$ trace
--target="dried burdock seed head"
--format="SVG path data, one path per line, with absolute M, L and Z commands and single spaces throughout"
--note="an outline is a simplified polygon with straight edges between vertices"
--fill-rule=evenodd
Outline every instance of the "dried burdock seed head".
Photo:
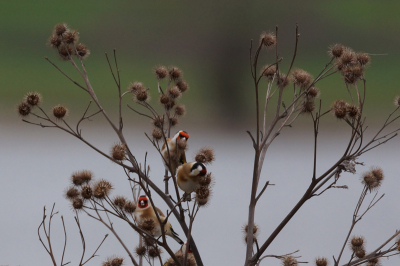
M 168 74 L 167 68 L 163 66 L 158 66 L 154 69 L 154 73 L 157 79 L 160 80 L 164 79 Z
M 86 184 L 90 182 L 93 176 L 93 173 L 90 171 L 86 170 L 82 170 L 82 171 L 75 172 L 71 175 L 71 179 L 72 183 L 76 186 L 81 186 L 82 184 Z
M 262 32 L 260 36 L 260 44 L 267 48 L 271 48 L 275 46 L 276 44 L 276 38 L 275 34 L 271 32 L 267 33 L 266 32 Z
M 338 59 L 341 64 L 345 66 L 352 65 L 356 63 L 357 57 L 356 59 L 356 54 L 349 48 L 347 48 L 343 50 L 342 54 L 339 59 Z
M 90 199 L 92 196 L 92 188 L 88 185 L 84 185 L 86 186 L 82 186 L 81 191 L 81 196 L 85 199 Z
M 60 23 L 62 24 L 57 24 L 54 26 L 53 33 L 55 35 L 61 36 L 63 34 L 68 31 L 68 27 L 66 23 Z
M 159 116 L 158 116 L 154 118 L 152 122 L 153 125 L 157 128 L 162 129 L 164 124 L 164 118 Z
M 305 100 L 302 105 L 301 113 L 305 114 L 309 114 L 313 112 L 315 109 L 315 105 L 314 101 L 310 100 Z
M 148 100 L 149 100 L 149 94 L 147 89 L 142 89 L 144 90 L 139 90 L 134 93 L 135 97 L 133 98 L 140 102 L 144 102 Z
M 130 201 L 126 201 L 124 208 L 124 210 L 125 212 L 130 214 L 134 213 L 134 212 L 136 209 L 136 204 L 134 202 Z
M 276 66 L 274 65 L 267 65 L 262 68 L 261 75 L 265 77 L 270 81 L 272 81 L 276 72 Z
M 361 248 L 355 251 L 355 256 L 358 258 L 364 258 L 366 254 L 366 252 L 364 248 Z
M 212 163 L 215 159 L 214 150 L 208 147 L 204 147 L 199 150 L 196 155 L 195 158 L 196 161 L 199 162 L 206 164 Z
M 83 208 L 83 200 L 80 198 L 74 198 L 72 202 L 72 206 L 75 210 L 79 210 Z
M 159 140 L 162 139 L 163 135 L 161 129 L 157 128 L 154 128 L 152 134 L 152 135 L 155 140 Z
M 140 257 L 145 255 L 147 250 L 145 246 L 137 246 L 135 249 L 135 254 Z
M 247 245 L 248 239 L 248 235 L 244 235 L 244 239 L 243 237 L 244 241 L 244 243 L 246 243 Z M 253 235 L 253 245 L 257 240 L 257 236 L 255 235 Z
M 379 258 L 375 258 L 368 260 L 368 261 L 366 265 L 367 266 L 377 266 L 381 265 L 379 261 Z
M 324 257 L 320 258 L 318 257 L 316 260 L 316 266 L 327 266 L 328 264 L 328 260 Z
M 258 234 L 259 230 L 259 229 L 258 225 L 254 224 L 253 229 L 253 234 L 256 235 Z M 243 226 L 242 229 L 243 233 L 246 235 L 247 235 L 248 229 L 248 224 L 247 224 Z
M 360 115 L 360 111 L 358 107 L 354 105 L 347 105 L 347 115 L 351 118 L 353 119 L 358 117 Z
M 65 195 L 66 199 L 71 200 L 72 200 L 79 196 L 79 190 L 74 187 L 70 187 L 66 189 Z
M 332 57 L 337 58 L 341 57 L 342 54 L 345 49 L 345 47 L 343 45 L 339 44 L 336 44 L 332 45 L 329 49 L 328 54 Z
M 205 186 L 200 186 L 195 190 L 195 194 L 196 192 L 195 198 L 197 202 L 200 207 L 206 207 L 210 199 L 211 194 L 211 190 L 209 187 Z
M 174 126 L 178 124 L 178 122 L 179 122 L 177 117 L 170 117 L 169 121 L 170 121 L 171 126 Z
M 105 260 L 107 261 L 102 262 L 102 266 L 119 266 L 123 265 L 124 258 L 117 256 L 114 255 L 114 256 L 109 257 Z
M 162 94 L 159 99 L 160 103 L 165 105 L 166 103 L 167 105 L 170 100 L 169 96 L 165 94 Z
M 149 247 L 148 253 L 149 257 L 154 258 L 158 257 L 162 252 L 161 249 L 152 247 L 150 249 Z
M 64 105 L 58 104 L 60 105 L 54 106 L 52 112 L 53 110 L 53 114 L 56 119 L 60 120 L 65 118 L 68 114 L 68 110 Z
M 138 223 L 138 227 L 146 231 L 151 232 L 154 230 L 156 225 L 154 220 L 150 218 L 149 218 L 147 219 L 146 219 L 140 223 Z
M 168 96 L 169 100 L 168 103 L 164 105 L 167 110 L 168 110 L 172 109 L 175 105 L 175 100 L 169 97 Z
M 290 256 L 287 257 L 283 259 L 282 260 L 282 266 L 298 266 L 298 262 L 297 261 L 294 257 Z
M 62 59 L 67 60 L 69 60 L 70 59 L 72 54 L 73 54 L 73 51 L 71 47 L 67 45 L 61 45 L 63 46 L 59 46 L 58 51 L 58 53 Z
M 363 77 L 363 69 L 361 66 L 357 65 L 353 65 L 351 66 L 345 66 L 341 69 L 342 75 L 344 78 L 345 82 L 349 84 L 353 84 L 361 78 Z
M 110 154 L 113 159 L 117 161 L 120 161 L 125 160 L 126 156 L 126 149 L 125 145 L 121 143 L 116 143 L 111 149 Z
M 134 82 L 129 85 L 128 89 L 131 93 L 135 93 L 139 91 L 145 90 L 146 89 L 143 84 L 144 83 L 138 82 Z
M 177 142 L 177 146 L 179 150 L 187 150 L 188 146 L 187 148 L 188 144 L 187 146 L 187 141 L 183 139 L 178 139 Z
M 331 109 L 333 113 L 336 118 L 341 119 L 345 118 L 345 117 L 347 113 L 347 103 L 343 100 L 335 100 L 337 101 L 333 102 L 332 107 Z
M 123 210 L 124 210 L 125 204 L 126 206 L 127 199 L 125 197 L 121 196 L 117 196 L 113 199 L 113 203 L 118 209 Z
M 363 248 L 364 244 L 365 244 L 365 240 L 364 237 L 360 236 L 353 236 L 350 241 L 350 245 L 352 250 L 355 251 L 359 249 Z
M 73 44 L 77 43 L 79 38 L 78 33 L 77 31 L 71 32 L 72 31 L 68 31 L 62 34 L 62 38 L 63 42 L 65 42 L 67 44 Z
M 41 101 L 42 103 L 42 98 L 41 94 L 40 94 L 36 92 L 30 92 L 24 97 L 25 102 L 32 106 L 35 106 L 40 105 Z
M 176 82 L 176 85 L 181 92 L 184 93 L 186 90 L 187 92 L 188 86 L 187 82 L 183 80 L 180 80 Z
M 211 173 L 206 174 L 208 175 L 198 177 L 198 181 L 201 187 L 202 186 L 210 186 L 211 182 L 212 184 L 213 179 Z
M 394 103 L 396 107 L 400 107 L 400 96 L 396 96 L 394 102 Z
M 186 111 L 186 110 L 185 106 L 181 105 L 179 105 L 175 107 L 175 115 L 177 116 L 181 116 L 185 115 Z
M 277 79 L 277 83 L 279 87 L 283 88 L 289 85 L 289 80 L 285 74 L 280 73 Z
M 367 65 L 370 61 L 370 56 L 366 53 L 359 53 L 356 55 L 358 63 L 362 66 L 363 66 Z
M 181 92 L 177 86 L 173 86 L 175 87 L 170 88 L 167 92 L 170 97 L 174 99 L 179 98 L 181 96 Z
M 374 167 L 371 171 L 367 172 L 362 175 L 362 183 L 371 191 L 380 187 L 384 178 L 383 171 L 382 169 L 378 167 Z
M 175 80 L 175 81 L 180 79 L 182 75 L 182 71 L 178 68 L 173 66 L 171 67 L 169 67 L 168 72 L 169 76 L 171 80 Z
M 105 180 L 99 180 L 93 187 L 93 196 L 99 199 L 102 199 L 109 195 L 110 192 L 112 188 L 113 188 L 111 183 Z
M 86 45 L 79 43 L 76 47 L 76 54 L 83 59 L 85 59 L 90 55 L 90 51 L 87 47 Z
M 311 84 L 312 80 L 312 76 L 307 72 L 301 69 L 296 69 L 292 74 L 292 80 L 295 85 L 299 86 L 304 89 L 308 87 Z
M 17 107 L 18 112 L 20 116 L 24 117 L 30 114 L 31 110 L 31 106 L 27 103 L 24 101 L 20 103 Z
M 320 93 L 319 89 L 315 87 L 310 87 L 312 88 L 309 88 L 306 92 L 307 97 L 311 98 L 315 98 L 319 97 Z
M 54 36 L 54 35 L 50 37 L 48 42 L 49 42 L 51 48 L 58 48 L 62 43 L 62 38 L 59 36 Z

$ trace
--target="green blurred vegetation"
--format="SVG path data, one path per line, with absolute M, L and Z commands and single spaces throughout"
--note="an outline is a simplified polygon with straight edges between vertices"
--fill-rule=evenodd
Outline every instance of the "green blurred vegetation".
M 71 110 L 79 106 L 79 112 L 90 98 L 61 75 L 43 57 L 47 56 L 67 73 L 78 80 L 81 80 L 70 64 L 57 59 L 56 54 L 45 44 L 55 23 L 66 22 L 80 32 L 80 41 L 90 47 L 92 53 L 86 63 L 90 79 L 105 107 L 116 111 L 116 90 L 104 56 L 106 50 L 110 55 L 116 47 L 123 85 L 127 87 L 130 81 L 141 81 L 156 93 L 156 81 L 152 74 L 152 68 L 158 64 L 179 66 L 191 88 L 182 101 L 189 107 L 192 119 L 207 119 L 211 117 L 225 124 L 245 122 L 249 114 L 254 113 L 254 95 L 249 67 L 248 50 L 251 38 L 257 44 L 259 35 L 263 30 L 274 31 L 275 25 L 279 25 L 279 44 L 280 54 L 284 59 L 282 66 L 287 68 L 293 54 L 296 21 L 299 25 L 301 35 L 295 67 L 303 68 L 316 76 L 329 60 L 326 50 L 329 45 L 337 42 L 373 54 L 388 54 L 372 56 L 372 64 L 366 72 L 367 84 L 367 114 L 375 118 L 393 108 L 393 97 L 400 92 L 397 82 L 400 37 L 397 30 L 400 25 L 400 3 L 394 2 L 360 1 L 251 1 L 236 2 L 224 0 L 193 2 L 165 1 L 152 2 L 134 1 L 117 1 L 112 3 L 108 1 L 4 1 L 0 3 L 1 54 L 0 103 L 3 118 L 15 117 L 15 106 L 27 91 L 38 91 L 43 94 L 47 107 L 60 103 L 67 104 Z M 346 97 L 345 88 L 338 74 L 319 83 L 326 108 L 335 98 Z M 273 62 L 273 55 L 263 55 L 260 65 Z

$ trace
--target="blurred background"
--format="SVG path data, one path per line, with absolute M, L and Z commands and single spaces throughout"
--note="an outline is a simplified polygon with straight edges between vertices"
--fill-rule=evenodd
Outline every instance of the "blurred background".
M 38 91 L 44 96 L 43 109 L 50 111 L 57 103 L 65 104 L 70 110 L 69 121 L 74 124 L 86 108 L 90 97 L 64 77 L 43 58 L 48 57 L 70 76 L 80 80 L 70 63 L 61 61 L 46 43 L 55 24 L 65 22 L 80 33 L 80 41 L 89 47 L 91 54 L 85 62 L 91 82 L 103 106 L 114 120 L 117 116 L 117 92 L 103 52 L 111 54 L 116 48 L 123 89 L 134 81 L 140 81 L 150 88 L 153 105 L 157 104 L 156 80 L 152 72 L 156 65 L 176 66 L 182 69 L 190 89 L 179 101 L 187 106 L 187 114 L 176 128 L 190 132 L 189 153 L 191 158 L 200 147 L 208 145 L 215 149 L 217 160 L 209 169 L 217 178 L 213 199 L 209 207 L 201 211 L 195 224 L 194 235 L 206 265 L 217 264 L 241 265 L 244 261 L 245 247 L 240 230 L 246 219 L 252 169 L 253 149 L 245 130 L 254 131 L 254 96 L 249 65 L 249 48 L 251 38 L 256 44 L 262 31 L 274 31 L 279 24 L 278 43 L 283 68 L 287 70 L 293 53 L 296 22 L 299 26 L 300 37 L 295 67 L 303 68 L 316 77 L 330 59 L 327 53 L 330 44 L 341 43 L 354 49 L 372 54 L 372 63 L 366 71 L 367 89 L 365 112 L 371 135 L 394 108 L 393 100 L 400 92 L 398 82 L 400 3 L 369 1 L 334 2 L 320 1 L 217 1 L 185 2 L 101 1 L 1 1 L 0 6 L 1 52 L 0 59 L 0 139 L 2 146 L 0 157 L 0 193 L 2 217 L 0 221 L 0 265 L 50 264 L 50 260 L 37 238 L 37 227 L 41 221 L 43 205 L 50 208 L 53 203 L 65 218 L 69 235 L 66 260 L 78 263 L 80 240 L 71 209 L 62 194 L 73 171 L 84 169 L 92 170 L 98 178 L 108 178 L 114 183 L 118 192 L 128 196 L 129 187 L 122 170 L 62 131 L 44 129 L 21 122 L 16 112 L 16 106 L 28 91 Z M 367 166 L 357 168 L 357 175 L 345 176 L 342 181 L 351 189 L 330 191 L 306 205 L 289 224 L 266 253 L 271 254 L 284 254 L 300 249 L 301 261 L 313 261 L 316 256 L 337 256 L 350 224 L 352 212 L 362 188 L 359 181 L 360 174 L 372 165 L 382 165 L 387 178 L 381 190 L 386 193 L 385 199 L 361 223 L 356 233 L 366 235 L 371 250 L 399 229 L 398 194 L 400 187 L 398 180 L 399 140 L 394 138 L 391 143 L 360 158 Z M 259 206 L 256 220 L 261 228 L 261 239 L 265 239 L 290 210 L 308 186 L 312 168 L 312 121 L 307 117 L 300 117 L 294 127 L 285 131 L 271 147 L 262 177 L 277 185 L 269 189 Z M 157 154 L 142 132 L 152 132 L 149 121 L 125 109 L 125 134 L 137 158 L 143 162 L 145 152 L 149 151 L 149 161 L 152 166 L 152 178 L 162 186 L 163 167 Z M 349 131 L 344 124 L 329 116 L 321 126 L 318 171 L 323 172 L 342 153 Z M 102 150 L 108 151 L 117 138 L 104 119 L 99 116 L 84 124 L 84 136 Z M 349 99 L 340 75 L 334 75 L 319 83 L 323 108 L 327 111 L 332 101 L 340 98 Z M 107 232 L 105 228 L 81 214 L 81 223 L 87 237 L 88 255 Z M 99 265 L 107 256 L 115 254 L 126 255 L 111 235 L 99 252 L 100 258 L 93 259 L 89 265 Z M 54 241 L 60 257 L 63 238 L 61 222 L 58 216 L 54 221 Z M 137 243 L 137 236 L 127 228 L 120 231 L 132 250 Z M 274 56 L 263 52 L 259 65 L 273 63 Z M 398 265 L 398 258 L 390 258 L 383 265 Z M 175 228 L 182 237 L 182 232 L 175 221 Z M 133 103 L 127 97 L 124 104 Z M 271 260 L 273 266 L 280 262 Z

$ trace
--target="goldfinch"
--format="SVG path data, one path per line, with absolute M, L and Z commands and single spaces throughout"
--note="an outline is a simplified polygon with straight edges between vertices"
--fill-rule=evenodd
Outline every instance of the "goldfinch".
M 187 194 L 189 194 L 195 190 L 199 185 L 199 177 L 205 176 L 207 174 L 207 170 L 203 163 L 197 162 L 189 162 L 191 163 L 186 163 L 178 167 L 177 178 L 177 183 L 181 190 L 182 190 Z
M 181 264 L 184 264 L 185 253 L 187 245 L 187 243 L 185 243 L 185 244 L 181 246 L 180 250 L 178 250 L 175 254 L 175 255 Z M 189 248 L 187 259 L 187 265 L 190 266 L 194 265 L 193 266 L 197 265 L 194 257 L 193 252 L 193 251 Z M 176 264 L 172 258 L 169 258 L 165 263 L 163 266 L 165 266 L 176 265 Z
M 161 150 L 161 153 L 163 157 L 163 160 L 162 160 L 164 164 L 166 169 L 169 170 L 167 166 L 167 164 L 170 160 L 169 161 L 168 150 L 171 156 L 171 167 L 175 170 L 178 166 L 183 164 L 186 163 L 186 158 L 184 149 L 177 147 L 177 142 L 178 140 L 182 140 L 185 142 L 189 139 L 189 135 L 184 131 L 180 130 L 177 134 L 175 134 L 173 138 L 170 138 L 166 139 L 166 143 L 164 143 Z M 168 149 L 166 144 L 167 143 L 168 145 Z
M 142 223 L 147 220 L 153 220 L 155 224 L 155 228 L 152 231 L 152 235 L 157 238 L 162 235 L 161 227 L 159 223 L 154 209 L 149 200 L 146 196 L 143 195 L 138 198 L 138 205 L 134 213 L 134 216 L 137 223 Z M 177 233 L 173 230 L 172 226 L 168 220 L 164 226 L 164 230 L 165 234 L 171 237 L 175 240 L 180 244 L 185 244 L 179 237 Z M 161 210 L 156 207 L 156 211 L 157 211 L 161 221 L 165 221 L 165 215 L 161 211 Z

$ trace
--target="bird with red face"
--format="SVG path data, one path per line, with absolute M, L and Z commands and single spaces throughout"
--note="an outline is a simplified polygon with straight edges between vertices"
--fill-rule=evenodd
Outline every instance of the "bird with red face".
M 189 138 L 189 136 L 187 132 L 181 130 L 171 138 L 167 138 L 166 141 L 167 142 L 163 144 L 161 151 L 162 157 L 163 155 L 163 160 L 162 160 L 164 164 L 166 169 L 169 170 L 167 164 L 171 162 L 171 166 L 174 171 L 178 166 L 186 163 L 186 161 L 185 150 L 177 146 L 178 142 L 179 141 L 183 141 L 184 145 Z M 168 151 L 171 156 L 170 156 L 172 160 L 171 161 L 168 155 Z
M 162 222 L 165 220 L 165 216 L 159 208 L 155 207 L 154 209 L 147 196 L 143 195 L 138 198 L 138 202 L 137 207 L 134 213 L 134 216 L 137 223 L 142 223 L 146 220 L 150 219 L 154 221 L 155 225 L 155 229 L 151 232 L 155 238 L 160 237 L 162 234 L 160 223 L 159 223 L 155 212 L 156 210 Z M 180 244 L 184 244 L 182 240 L 179 237 L 177 233 L 173 230 L 172 226 L 168 220 L 164 226 L 164 230 L 165 234 L 171 237 L 175 240 Z
M 180 189 L 184 191 L 188 196 L 188 201 L 190 197 L 190 193 L 194 191 L 199 185 L 200 177 L 202 177 L 206 175 L 207 174 L 207 170 L 204 164 L 200 162 L 189 162 L 191 163 L 186 163 L 178 167 L 177 176 L 177 183 Z

